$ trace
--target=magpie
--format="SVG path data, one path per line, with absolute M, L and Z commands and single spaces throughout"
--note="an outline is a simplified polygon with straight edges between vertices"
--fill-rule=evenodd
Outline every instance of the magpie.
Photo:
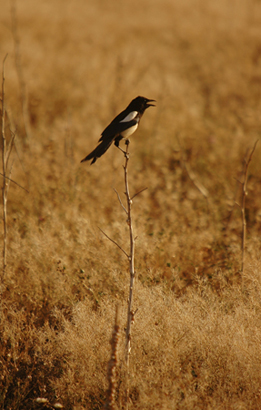
M 147 108 L 155 105 L 150 103 L 156 101 L 152 99 L 148 99 L 144 97 L 139 96 L 132 100 L 125 110 L 115 117 L 112 121 L 105 129 L 102 133 L 99 141 L 99 145 L 88 155 L 84 158 L 81 162 L 87 161 L 92 159 L 91 164 L 95 163 L 97 159 L 103 155 L 108 149 L 114 141 L 115 146 L 124 152 L 120 147 L 119 143 L 123 138 L 127 140 L 129 136 L 133 134 L 137 129 L 141 118 Z

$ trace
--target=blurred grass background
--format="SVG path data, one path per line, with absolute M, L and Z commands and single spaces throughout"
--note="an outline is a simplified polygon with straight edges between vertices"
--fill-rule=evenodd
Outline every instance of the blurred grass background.
M 6 135 L 10 139 L 9 122 L 16 131 L 16 145 L 12 155 L 13 164 L 12 178 L 29 190 L 29 194 L 11 183 L 8 195 L 8 244 L 7 269 L 2 284 L 1 333 L 2 343 L 1 364 L 2 368 L 0 404 L 3 409 L 51 408 L 35 402 L 36 397 L 46 397 L 52 405 L 59 401 L 67 409 L 102 408 L 107 386 L 106 376 L 115 303 L 121 304 L 122 330 L 125 325 L 128 288 L 128 265 L 119 250 L 103 237 L 98 226 L 126 248 L 128 239 L 126 222 L 113 188 L 123 196 L 123 155 L 113 146 L 93 167 L 79 161 L 95 147 L 105 126 L 139 94 L 157 100 L 157 107 L 147 111 L 131 141 L 130 150 L 129 181 L 132 194 L 145 187 L 149 188 L 135 199 L 133 213 L 136 235 L 136 291 L 134 304 L 138 309 L 133 334 L 131 393 L 131 408 L 216 409 L 257 409 L 260 402 L 260 318 L 261 144 L 257 146 L 250 165 L 246 207 L 247 227 L 246 271 L 241 275 L 241 212 L 236 202 L 240 203 L 242 174 L 246 154 L 260 136 L 261 82 L 261 3 L 257 0 L 217 1 L 202 0 L 82 1 L 23 1 L 2 2 L 0 22 L 0 60 L 8 53 L 5 66 L 7 118 Z M 188 170 L 206 190 L 207 198 L 202 195 L 190 178 Z M 119 382 L 118 395 L 119 408 L 124 405 Z M 27 124 L 22 110 L 23 100 L 26 104 Z

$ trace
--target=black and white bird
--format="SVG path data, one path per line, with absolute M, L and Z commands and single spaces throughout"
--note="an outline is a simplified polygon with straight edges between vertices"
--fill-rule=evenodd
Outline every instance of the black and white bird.
M 114 118 L 110 124 L 103 131 L 99 140 L 99 145 L 88 155 L 84 158 L 81 162 L 87 161 L 92 159 L 91 164 L 95 163 L 97 159 L 103 155 L 108 149 L 114 141 L 115 146 L 124 152 L 119 146 L 119 143 L 123 138 L 127 140 L 137 129 L 141 118 L 147 108 L 155 105 L 150 103 L 156 101 L 152 99 L 148 99 L 144 97 L 138 96 L 130 102 L 127 108 Z

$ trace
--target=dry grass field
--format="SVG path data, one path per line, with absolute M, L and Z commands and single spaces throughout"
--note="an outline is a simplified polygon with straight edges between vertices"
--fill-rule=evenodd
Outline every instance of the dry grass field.
M 123 154 L 113 146 L 93 166 L 80 162 L 96 145 L 101 133 L 108 123 L 138 95 L 157 100 L 156 107 L 146 111 L 130 145 L 129 183 L 132 194 L 147 187 L 133 202 L 133 222 L 136 236 L 134 310 L 138 309 L 132 329 L 132 348 L 130 360 L 130 409 L 222 409 L 245 410 L 261 408 L 261 264 L 260 259 L 261 209 L 261 141 L 256 148 L 248 171 L 248 192 L 245 209 L 247 222 L 245 268 L 241 270 L 242 254 L 241 249 L 242 227 L 241 211 L 243 171 L 246 158 L 261 132 L 261 0 L 160 0 L 88 1 L 84 0 L 2 1 L 0 21 L 0 62 L 9 53 L 5 63 L 6 137 L 10 141 L 11 131 L 16 133 L 15 146 L 11 153 L 12 179 L 27 189 L 28 193 L 12 182 L 9 187 L 7 207 L 8 225 L 7 266 L 1 282 L 0 333 L 0 409 L 11 410 L 64 408 L 70 410 L 103 409 L 108 385 L 107 368 L 111 353 L 110 341 L 114 324 L 115 308 L 119 304 L 121 334 L 116 385 L 117 409 L 125 408 L 124 331 L 126 324 L 129 281 L 128 262 L 119 249 L 103 236 L 99 228 L 128 250 L 128 225 L 113 188 L 124 198 Z M 3 247 L 3 229 L 0 242 Z

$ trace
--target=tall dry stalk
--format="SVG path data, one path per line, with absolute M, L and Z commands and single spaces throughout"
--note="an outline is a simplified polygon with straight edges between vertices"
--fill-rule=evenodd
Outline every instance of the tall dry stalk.
M 22 107 L 22 111 L 24 126 L 27 141 L 31 139 L 31 130 L 29 114 L 28 109 L 28 95 L 26 87 L 26 83 L 24 78 L 24 74 L 21 61 L 20 45 L 20 41 L 18 31 L 17 17 L 16 8 L 16 0 L 11 0 L 11 25 L 14 44 L 15 60 L 15 65 L 17 73 L 19 83 L 21 98 Z
M 133 198 L 143 191 L 144 189 L 136 193 L 132 198 L 130 195 L 128 180 L 128 173 L 129 151 L 129 140 L 126 140 L 126 146 L 125 161 L 124 170 L 125 192 L 127 204 L 127 209 L 124 210 L 127 214 L 127 223 L 129 227 L 129 268 L 130 278 L 129 293 L 127 315 L 126 341 L 126 365 L 127 369 L 126 380 L 126 409 L 128 409 L 129 397 L 129 368 L 131 348 L 131 326 L 134 321 L 134 317 L 136 312 L 134 312 L 132 307 L 133 301 L 134 284 L 135 274 L 135 266 L 134 262 L 135 254 L 135 240 L 133 227 L 132 220 L 132 204 Z
M 190 167 L 188 162 L 186 158 L 184 153 L 184 149 L 182 146 L 181 141 L 178 135 L 177 134 L 177 138 L 180 149 L 181 157 L 180 161 L 182 166 L 185 170 L 189 178 L 194 185 L 204 197 L 204 198 L 208 200 L 209 195 L 208 191 L 198 179 L 195 174 Z
M 127 223 L 129 227 L 130 249 L 129 250 L 129 266 L 130 280 L 129 293 L 128 304 L 127 317 L 126 340 L 126 358 L 127 368 L 129 365 L 129 361 L 131 346 L 131 325 L 134 318 L 134 314 L 132 309 L 133 295 L 135 272 L 134 260 L 135 254 L 135 241 L 132 222 L 132 216 L 131 212 L 132 206 L 132 199 L 130 196 L 128 180 L 128 171 L 129 153 L 128 148 L 129 150 L 129 141 L 126 145 L 126 152 L 125 157 L 126 159 L 124 167 L 125 192 L 127 204 Z
M 23 187 L 18 183 L 11 178 L 12 168 L 13 163 L 9 167 L 9 161 L 14 145 L 15 137 L 15 133 L 10 128 L 11 136 L 8 144 L 6 143 L 5 126 L 6 105 L 5 98 L 5 62 L 8 54 L 7 53 L 3 61 L 2 72 L 2 119 L 1 117 L 2 125 L 1 129 L 2 141 L 2 171 L 0 173 L 3 177 L 2 190 L 3 216 L 3 261 L 2 274 L 4 278 L 6 267 L 7 243 L 7 199 L 10 182 L 12 182 L 24 190 L 28 193 L 28 190 Z
M 242 198 L 241 205 L 242 225 L 242 240 L 241 244 L 242 256 L 242 260 L 241 269 L 242 273 L 244 273 L 245 261 L 245 257 L 246 237 L 246 222 L 245 211 L 245 207 L 247 192 L 247 185 L 248 173 L 249 165 L 251 161 L 252 157 L 257 145 L 258 141 L 257 139 L 248 157 L 248 159 L 246 154 L 246 157 L 244 166 L 243 177 L 243 182 L 241 182 L 242 186 Z
M 119 193 L 115 190 L 120 204 L 127 216 L 127 222 L 129 229 L 129 252 L 126 252 L 117 242 L 112 239 L 104 232 L 99 228 L 103 234 L 121 250 L 127 258 L 129 262 L 130 283 L 129 288 L 129 292 L 127 314 L 126 341 L 126 373 L 127 371 L 126 378 L 126 409 L 128 409 L 129 393 L 129 369 L 131 346 L 131 326 L 134 321 L 134 318 L 136 311 L 134 313 L 133 306 L 134 281 L 135 277 L 135 239 L 133 226 L 132 219 L 132 205 L 133 199 L 147 188 L 141 190 L 131 197 L 129 188 L 128 175 L 129 153 L 129 146 L 130 142 L 127 138 L 126 142 L 126 151 L 124 153 L 125 159 L 125 163 L 123 167 L 124 171 L 125 197 L 126 195 L 126 208 L 124 205 L 120 197 Z
M 108 410 L 117 410 L 116 401 L 116 394 L 117 376 L 118 356 L 118 352 L 120 337 L 119 313 L 119 307 L 117 304 L 116 309 L 114 329 L 112 334 L 111 345 L 111 358 L 108 365 L 108 378 L 109 386 L 107 394 L 107 400 L 104 408 Z
M 3 60 L 2 75 L 2 128 L 1 132 L 2 136 L 2 168 L 3 180 L 2 191 L 3 213 L 3 227 L 4 231 L 3 246 L 3 277 L 6 269 L 6 260 L 7 238 L 7 212 L 6 208 L 7 200 L 7 194 L 6 171 L 6 148 L 5 125 L 5 63 L 7 56 L 7 54 Z

